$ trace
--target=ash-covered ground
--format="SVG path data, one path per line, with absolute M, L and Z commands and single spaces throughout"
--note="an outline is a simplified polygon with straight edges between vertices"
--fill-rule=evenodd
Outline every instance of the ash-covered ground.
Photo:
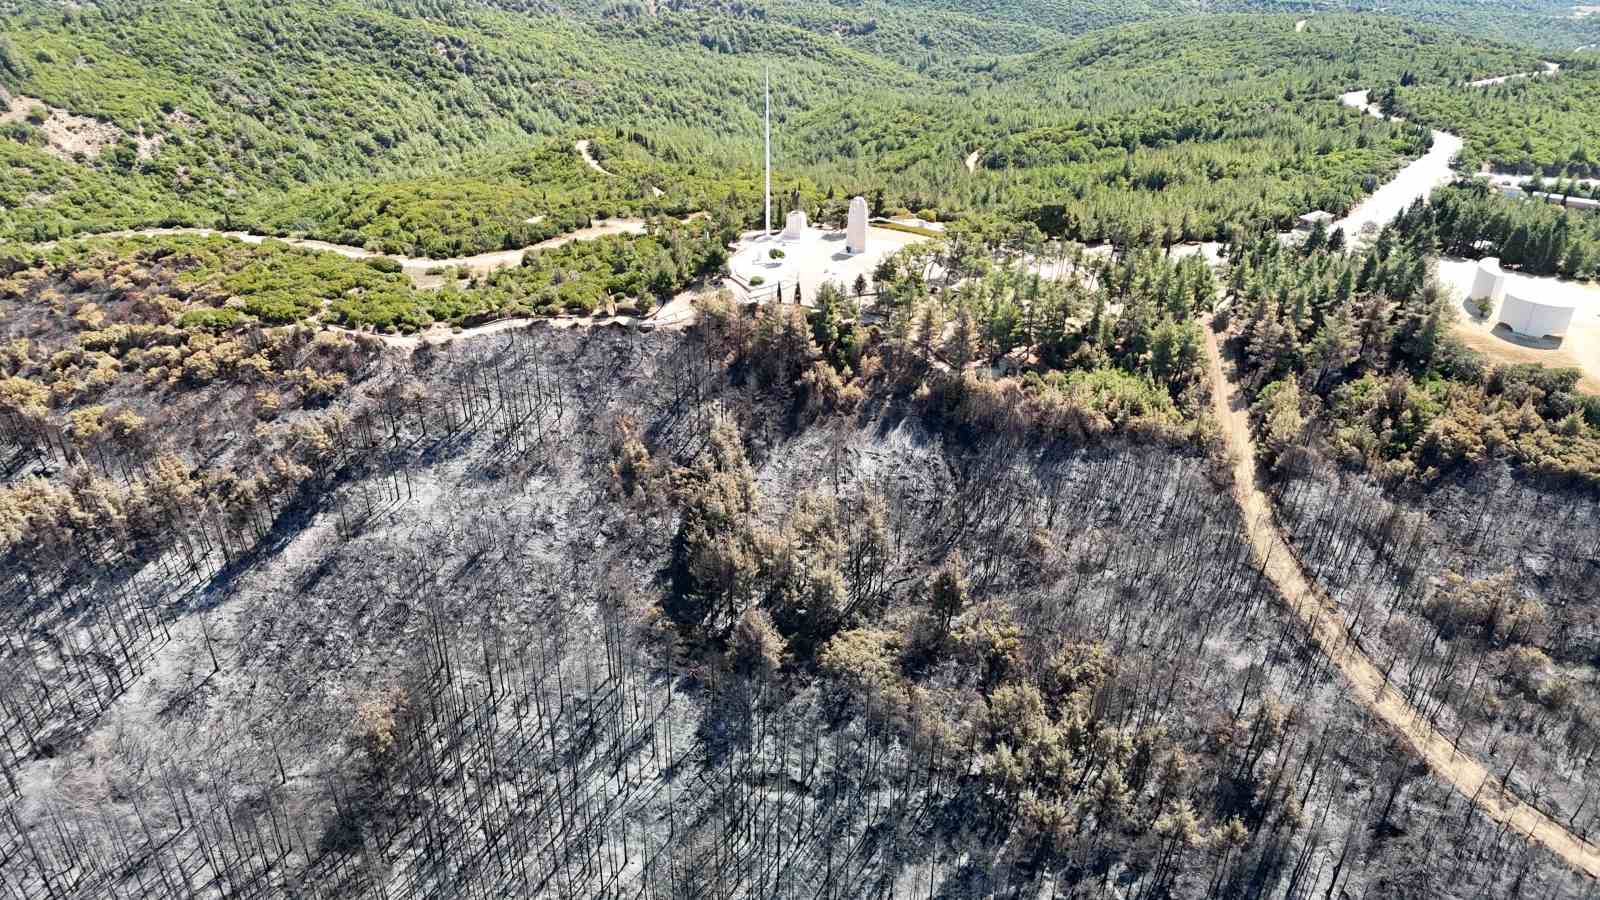
M 1119 441 L 1075 447 L 1020 434 L 948 434 L 907 398 L 871 395 L 854 414 L 815 414 L 785 385 L 763 388 L 713 335 L 533 329 L 386 357 L 323 412 L 301 445 L 305 487 L 249 528 L 219 528 L 202 513 L 175 517 L 180 544 L 140 567 L 79 558 L 18 563 L 9 582 L 18 629 L 5 643 L 8 801 L 0 822 L 0 884 L 14 897 L 985 897 L 1585 896 L 1592 886 L 1437 783 L 1352 699 L 1256 570 L 1218 466 L 1200 453 Z M 1367 505 L 1294 503 L 1294 515 L 1340 534 L 1340 572 L 1357 571 Z M 1540 576 L 1524 565 L 1518 582 L 1581 607 L 1582 565 L 1566 558 Z M 1523 753 L 1512 778 L 1581 784 L 1536 746 Z M 1481 527 L 1473 578 L 1525 554 Z M 1368 562 L 1366 579 L 1416 585 L 1435 564 L 1410 561 L 1407 579 Z M 1469 508 L 1446 491 L 1440 509 Z

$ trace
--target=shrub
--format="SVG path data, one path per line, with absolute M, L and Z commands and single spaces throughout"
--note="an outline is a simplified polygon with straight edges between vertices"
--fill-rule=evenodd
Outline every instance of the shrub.
M 244 314 L 236 308 L 222 308 L 220 309 L 198 309 L 185 312 L 180 318 L 178 324 L 185 329 L 197 329 L 220 332 L 229 330 L 241 324 L 245 318 Z
M 774 260 L 786 258 L 785 251 L 777 248 L 771 248 L 768 252 L 769 258 Z

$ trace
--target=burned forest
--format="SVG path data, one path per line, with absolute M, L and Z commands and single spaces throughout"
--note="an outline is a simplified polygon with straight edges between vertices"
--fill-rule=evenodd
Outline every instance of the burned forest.
M 1020 382 L 938 369 L 907 340 L 873 331 L 854 349 L 856 378 L 843 383 L 796 307 L 736 308 L 709 302 L 694 327 L 676 331 L 538 326 L 409 347 L 301 328 L 245 330 L 171 357 L 174 373 L 103 376 L 65 428 L 30 412 L 20 374 L 42 365 L 94 379 L 94 353 L 176 345 L 116 305 L 52 308 L 66 330 L 38 323 L 8 351 L 3 659 L 0 663 L 0 897 L 414 898 L 419 897 L 1202 897 L 1591 896 L 1593 881 L 1438 777 L 1346 685 L 1252 553 L 1223 449 L 1156 430 L 1088 431 L 1040 424 L 1078 414 Z M 1502 472 L 1415 501 L 1345 471 L 1307 470 L 1275 480 L 1271 490 L 1297 551 L 1408 702 L 1498 775 L 1483 791 L 1516 793 L 1585 835 L 1595 827 L 1592 585 L 1599 523 L 1589 507 Z M 222 362 L 208 379 L 181 370 L 201 351 Z
M 1387 0 L 1382 4 L 913 0 L 339 0 L 0 0 L 0 900 L 1600 900 L 1600 7 L 1502 0 Z

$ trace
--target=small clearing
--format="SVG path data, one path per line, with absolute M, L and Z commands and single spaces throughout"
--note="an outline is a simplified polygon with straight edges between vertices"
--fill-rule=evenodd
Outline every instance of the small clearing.
M 1580 873 L 1600 878 L 1600 852 L 1542 811 L 1509 792 L 1477 759 L 1458 751 L 1450 737 L 1433 728 L 1390 682 L 1387 676 L 1348 635 L 1334 602 L 1302 565 L 1294 547 L 1278 524 L 1271 499 L 1258 483 L 1255 449 L 1245 399 L 1236 382 L 1228 377 L 1215 329 L 1205 326 L 1206 350 L 1214 413 L 1233 461 L 1234 495 L 1253 555 L 1289 610 L 1301 619 L 1315 644 L 1340 671 L 1351 688 L 1351 697 L 1400 735 L 1433 774 L 1475 804 L 1486 816 L 1544 845 Z
M 1578 386 L 1587 392 L 1600 394 L 1600 285 L 1567 281 L 1554 278 L 1511 274 L 1511 285 L 1522 293 L 1560 297 L 1573 301 L 1577 309 L 1566 336 L 1559 340 L 1541 340 L 1522 338 L 1497 327 L 1498 309 L 1485 318 L 1479 318 L 1466 302 L 1479 264 L 1473 260 L 1447 258 L 1439 262 L 1439 274 L 1442 281 L 1453 289 L 1459 301 L 1455 333 L 1470 347 L 1496 363 L 1509 364 L 1534 363 L 1553 368 L 1576 368 L 1584 374 Z
M 883 258 L 912 244 L 927 240 L 927 236 L 869 225 L 865 252 L 847 253 L 844 232 L 809 226 L 798 239 L 786 240 L 780 232 L 765 236 L 760 231 L 744 233 L 728 262 L 732 285 L 744 296 L 763 296 L 781 287 L 789 297 L 798 285 L 804 299 L 812 299 L 818 286 L 829 281 L 841 285 L 849 292 L 859 277 L 872 281 L 874 269 Z M 772 250 L 778 250 L 782 256 L 772 257 Z
M 977 165 L 981 157 L 982 148 L 976 148 L 965 159 L 965 166 L 969 174 L 975 173 Z
M 125 133 L 115 126 L 89 117 L 75 115 L 51 106 L 40 99 L 18 95 L 8 99 L 4 107 L 0 109 L 0 124 L 28 121 L 43 116 L 43 121 L 35 126 L 47 141 L 47 152 L 59 159 L 70 162 L 75 160 L 79 154 L 88 159 L 95 158 L 124 137 Z M 141 158 L 149 159 L 161 145 L 161 137 L 139 139 Z
M 1304 19 L 1300 19 L 1295 24 L 1294 29 L 1296 33 L 1304 32 L 1308 24 L 1308 20 Z

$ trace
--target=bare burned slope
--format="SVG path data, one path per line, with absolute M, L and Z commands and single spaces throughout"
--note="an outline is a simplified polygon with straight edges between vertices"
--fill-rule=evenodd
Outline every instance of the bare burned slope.
M 1429 895 L 1435 892 L 1576 894 L 1566 870 L 1428 778 L 1353 703 L 1253 566 L 1233 503 L 1202 456 L 1125 443 L 1064 447 L 1021 434 L 950 437 L 884 386 L 854 416 L 807 414 L 787 387 L 761 389 L 693 334 L 533 329 L 389 359 L 382 377 L 346 397 L 321 464 L 249 549 L 205 549 L 192 518 L 174 524 L 193 539 L 194 568 L 176 552 L 142 568 L 132 599 L 165 616 L 136 673 L 101 701 L 66 702 L 59 680 L 118 652 L 114 642 L 75 653 L 54 622 L 8 650 L 17 672 L 5 709 L 51 707 L 77 726 L 43 752 L 18 741 L 11 815 L 0 816 L 0 872 L 27 897 L 64 896 L 393 896 L 969 896 L 1114 884 L 1137 896 Z M 181 595 L 151 578 L 165 566 L 195 587 Z M 699 528 L 739 554 L 697 554 Z M 82 595 L 78 616 L 106 606 L 105 594 Z
M 1490 770 L 1486 791 L 1510 789 L 1587 843 L 1596 833 L 1595 763 L 1600 744 L 1600 700 L 1593 681 L 1600 645 L 1594 587 L 1600 577 L 1600 519 L 1588 491 L 1570 492 L 1517 480 L 1506 467 L 1490 467 L 1475 476 L 1438 485 L 1429 495 L 1392 498 L 1361 478 L 1324 471 L 1283 481 L 1275 491 L 1298 548 L 1339 602 L 1341 616 L 1366 650 L 1425 719 Z M 1342 522 L 1327 515 L 1334 503 L 1352 510 Z

